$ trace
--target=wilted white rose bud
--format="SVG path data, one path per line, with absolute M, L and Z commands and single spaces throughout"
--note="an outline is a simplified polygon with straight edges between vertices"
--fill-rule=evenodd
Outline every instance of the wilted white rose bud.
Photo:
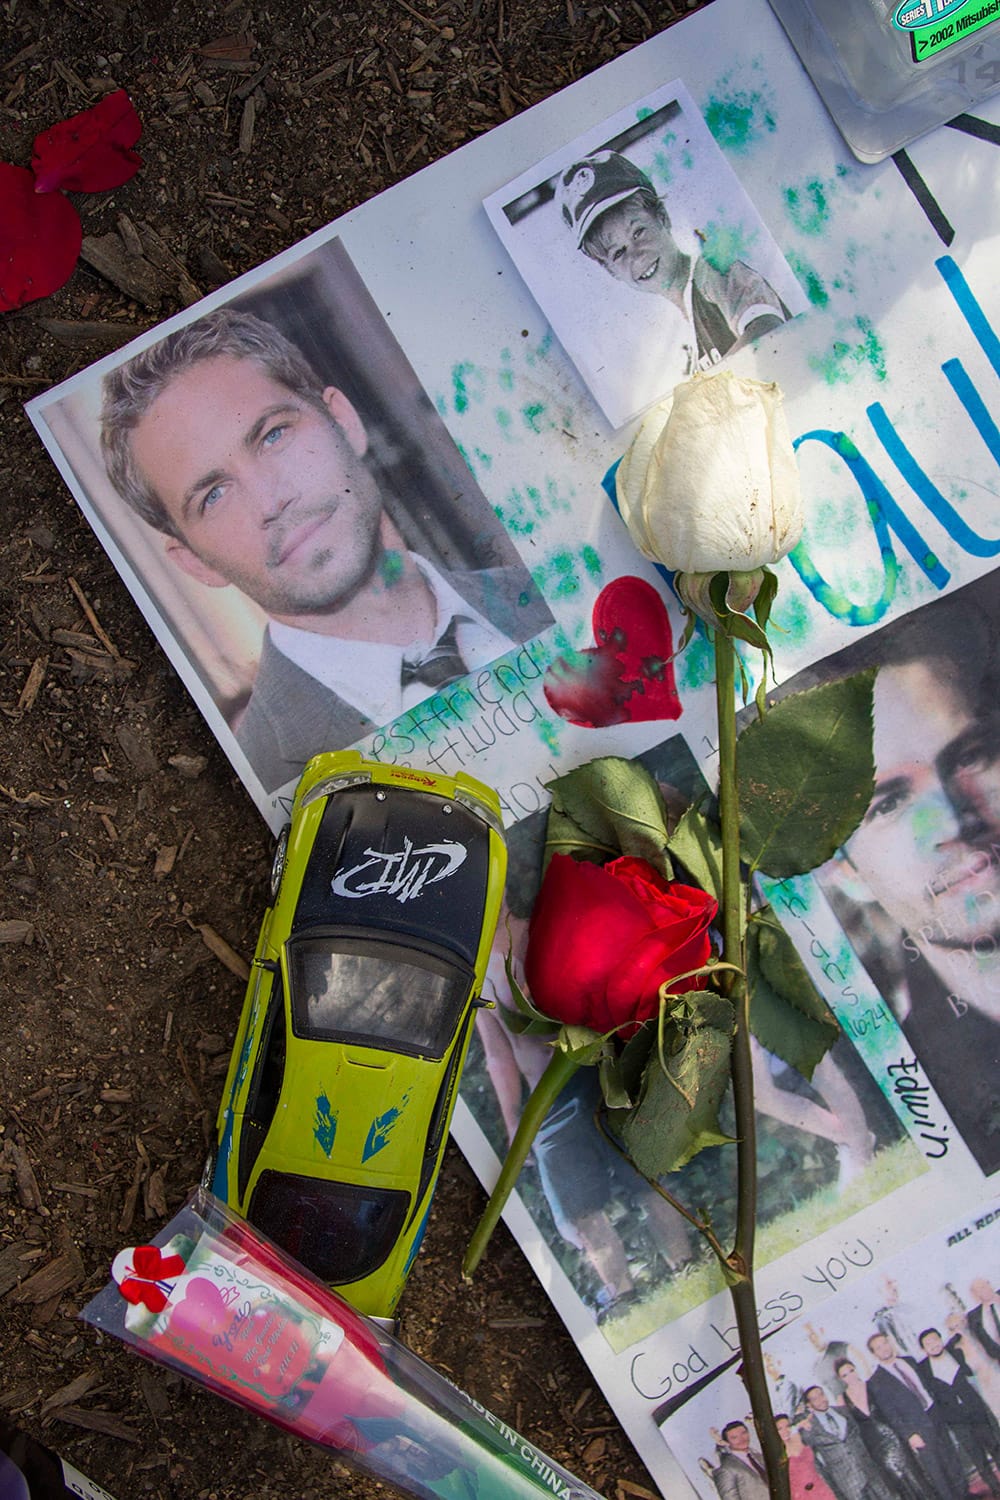
M 649 412 L 618 468 L 616 483 L 620 511 L 642 553 L 672 570 L 686 574 L 747 573 L 782 559 L 799 542 L 804 522 L 798 467 L 783 411 L 780 386 L 722 372 L 695 376 L 675 388 L 672 397 Z

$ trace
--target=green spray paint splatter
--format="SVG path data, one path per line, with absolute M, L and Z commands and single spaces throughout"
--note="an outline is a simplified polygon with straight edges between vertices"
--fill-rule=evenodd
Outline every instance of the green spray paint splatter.
M 811 508 L 810 533 L 817 542 L 829 544 L 837 549 L 851 539 L 864 526 L 865 535 L 870 535 L 870 528 L 863 522 L 855 505 L 846 510 L 842 505 L 824 497 L 817 500 Z
M 567 549 L 558 550 L 532 571 L 532 576 L 546 598 L 560 600 L 572 598 L 580 592 L 582 587 L 581 571 L 593 580 L 600 576 L 602 569 L 599 556 L 591 546 L 584 546 L 577 554 Z
M 552 430 L 556 424 L 548 414 L 545 404 L 539 401 L 532 401 L 522 407 L 521 414 L 525 424 L 529 430 L 535 433 Z
M 380 564 L 381 578 L 386 587 L 391 587 L 399 581 L 403 574 L 404 566 L 402 554 L 396 550 L 389 550 L 383 553 Z
M 828 351 L 822 355 L 810 356 L 810 367 L 830 385 L 849 383 L 859 372 L 870 372 L 881 382 L 887 378 L 884 347 L 871 321 L 863 316 L 858 316 L 843 329 L 847 337 L 836 339 Z
M 536 363 L 543 362 L 548 358 L 554 343 L 554 335 L 551 330 L 547 330 L 545 334 L 539 342 L 533 349 L 529 347 L 525 351 L 525 361 L 529 367 L 533 367 Z
M 651 174 L 657 187 L 661 194 L 671 183 L 673 175 L 672 162 L 663 152 L 657 152 L 653 157 Z
M 780 590 L 772 619 L 775 629 L 781 633 L 781 639 L 793 645 L 800 646 L 807 643 L 813 634 L 813 624 L 804 600 L 799 593 L 790 593 L 783 594 Z
M 485 383 L 483 372 L 469 360 L 455 364 L 452 368 L 452 399 L 454 411 L 461 416 L 468 410 L 470 403 L 479 403 L 485 399 Z
M 786 257 L 796 277 L 813 306 L 822 308 L 829 304 L 829 293 L 815 268 L 807 261 L 793 251 L 786 251 Z
M 565 721 L 543 718 L 535 722 L 534 726 L 539 738 L 553 756 L 559 756 L 561 752 L 561 736 L 566 727 Z
M 762 134 L 775 132 L 777 123 L 772 105 L 763 92 L 756 90 L 736 89 L 726 93 L 720 93 L 709 101 L 705 110 L 705 121 L 719 146 L 738 154 L 745 154 Z M 727 80 L 723 79 L 720 88 L 725 89 Z
M 540 523 L 557 514 L 571 512 L 576 491 L 572 486 L 564 494 L 558 481 L 550 476 L 544 482 L 544 488 L 532 485 L 511 488 L 500 503 L 494 506 L 494 513 L 511 533 L 521 536 L 531 535 Z
M 828 187 L 818 179 L 813 179 L 799 187 L 786 188 L 783 194 L 787 213 L 793 224 L 804 234 L 817 235 L 823 233 L 830 217 L 830 209 L 828 197 Z
M 696 634 L 677 659 L 681 687 L 689 691 L 693 691 L 706 686 L 714 681 L 715 671 L 714 649 L 702 635 Z
M 757 234 L 744 234 L 740 226 L 726 225 L 711 221 L 705 226 L 702 255 L 705 260 L 722 274 L 728 273 L 734 261 L 751 259 Z
M 492 455 L 477 446 L 470 449 L 463 443 L 456 441 L 456 447 L 469 469 L 478 478 L 483 471 L 487 473 L 492 469 L 493 459 Z

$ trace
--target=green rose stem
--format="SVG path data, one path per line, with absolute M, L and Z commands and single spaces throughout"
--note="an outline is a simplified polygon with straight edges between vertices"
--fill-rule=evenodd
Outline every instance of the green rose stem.
M 746 981 L 743 942 L 745 890 L 741 876 L 735 699 L 735 651 L 732 638 L 719 628 L 714 633 L 719 760 L 719 801 L 722 847 L 722 895 L 723 961 L 738 968 L 740 973 L 729 972 L 720 980 L 735 1007 L 735 1031 L 730 1061 L 737 1140 L 737 1219 L 734 1245 L 724 1264 L 735 1314 L 743 1362 L 743 1375 L 767 1471 L 771 1500 L 791 1500 L 787 1453 L 776 1429 L 764 1369 L 753 1276 L 757 1186 L 756 1167 L 756 1130 L 749 1020 L 749 993 Z
M 462 1276 L 468 1280 L 475 1272 L 527 1157 L 536 1134 L 556 1099 L 583 1061 L 589 1060 L 578 1054 L 574 1055 L 557 1048 L 526 1103 L 513 1139 L 502 1166 L 500 1174 L 483 1214 L 470 1240 L 462 1265 Z

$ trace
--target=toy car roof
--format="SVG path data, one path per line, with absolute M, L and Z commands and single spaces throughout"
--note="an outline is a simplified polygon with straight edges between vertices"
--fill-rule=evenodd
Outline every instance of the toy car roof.
M 474 967 L 480 942 L 490 858 L 489 825 L 464 803 L 412 787 L 362 783 L 344 787 L 328 796 L 307 861 L 291 925 L 291 936 L 318 927 L 377 929 L 380 937 L 412 938 L 450 951 L 466 964 Z

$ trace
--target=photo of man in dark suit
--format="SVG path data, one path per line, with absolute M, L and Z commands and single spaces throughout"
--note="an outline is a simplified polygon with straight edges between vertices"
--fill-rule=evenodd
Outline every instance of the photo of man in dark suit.
M 844 1404 L 832 1405 L 822 1385 L 813 1385 L 804 1392 L 804 1401 L 810 1416 L 798 1427 L 802 1439 L 815 1454 L 820 1469 L 843 1500 L 894 1500 L 871 1458 L 853 1414 Z
M 175 331 L 105 376 L 101 439 L 105 464 L 114 488 L 136 514 L 161 533 L 170 564 L 209 589 L 233 586 L 257 604 L 269 620 L 250 698 L 234 725 L 237 741 L 268 792 L 294 778 L 311 754 L 348 745 L 425 700 L 433 692 L 500 657 L 551 623 L 551 616 L 525 568 L 514 565 L 449 573 L 405 545 L 369 459 L 369 434 L 364 419 L 342 390 L 323 382 L 300 349 L 273 324 L 249 312 L 223 307 Z
M 920 1334 L 920 1344 L 925 1356 L 915 1365 L 921 1380 L 959 1447 L 973 1463 L 986 1490 L 992 1497 L 1000 1496 L 994 1468 L 1000 1458 L 1000 1433 L 989 1409 L 971 1379 L 972 1371 L 961 1349 L 961 1336 L 956 1334 L 946 1345 L 938 1329 L 929 1327 Z
M 929 1487 L 928 1493 L 942 1500 L 951 1500 L 964 1492 L 963 1477 L 955 1450 L 932 1395 L 923 1383 L 915 1362 L 900 1354 L 894 1341 L 888 1334 L 878 1333 L 868 1339 L 868 1349 L 879 1363 L 867 1382 L 870 1398 L 877 1413 L 909 1447 L 923 1470 Z

